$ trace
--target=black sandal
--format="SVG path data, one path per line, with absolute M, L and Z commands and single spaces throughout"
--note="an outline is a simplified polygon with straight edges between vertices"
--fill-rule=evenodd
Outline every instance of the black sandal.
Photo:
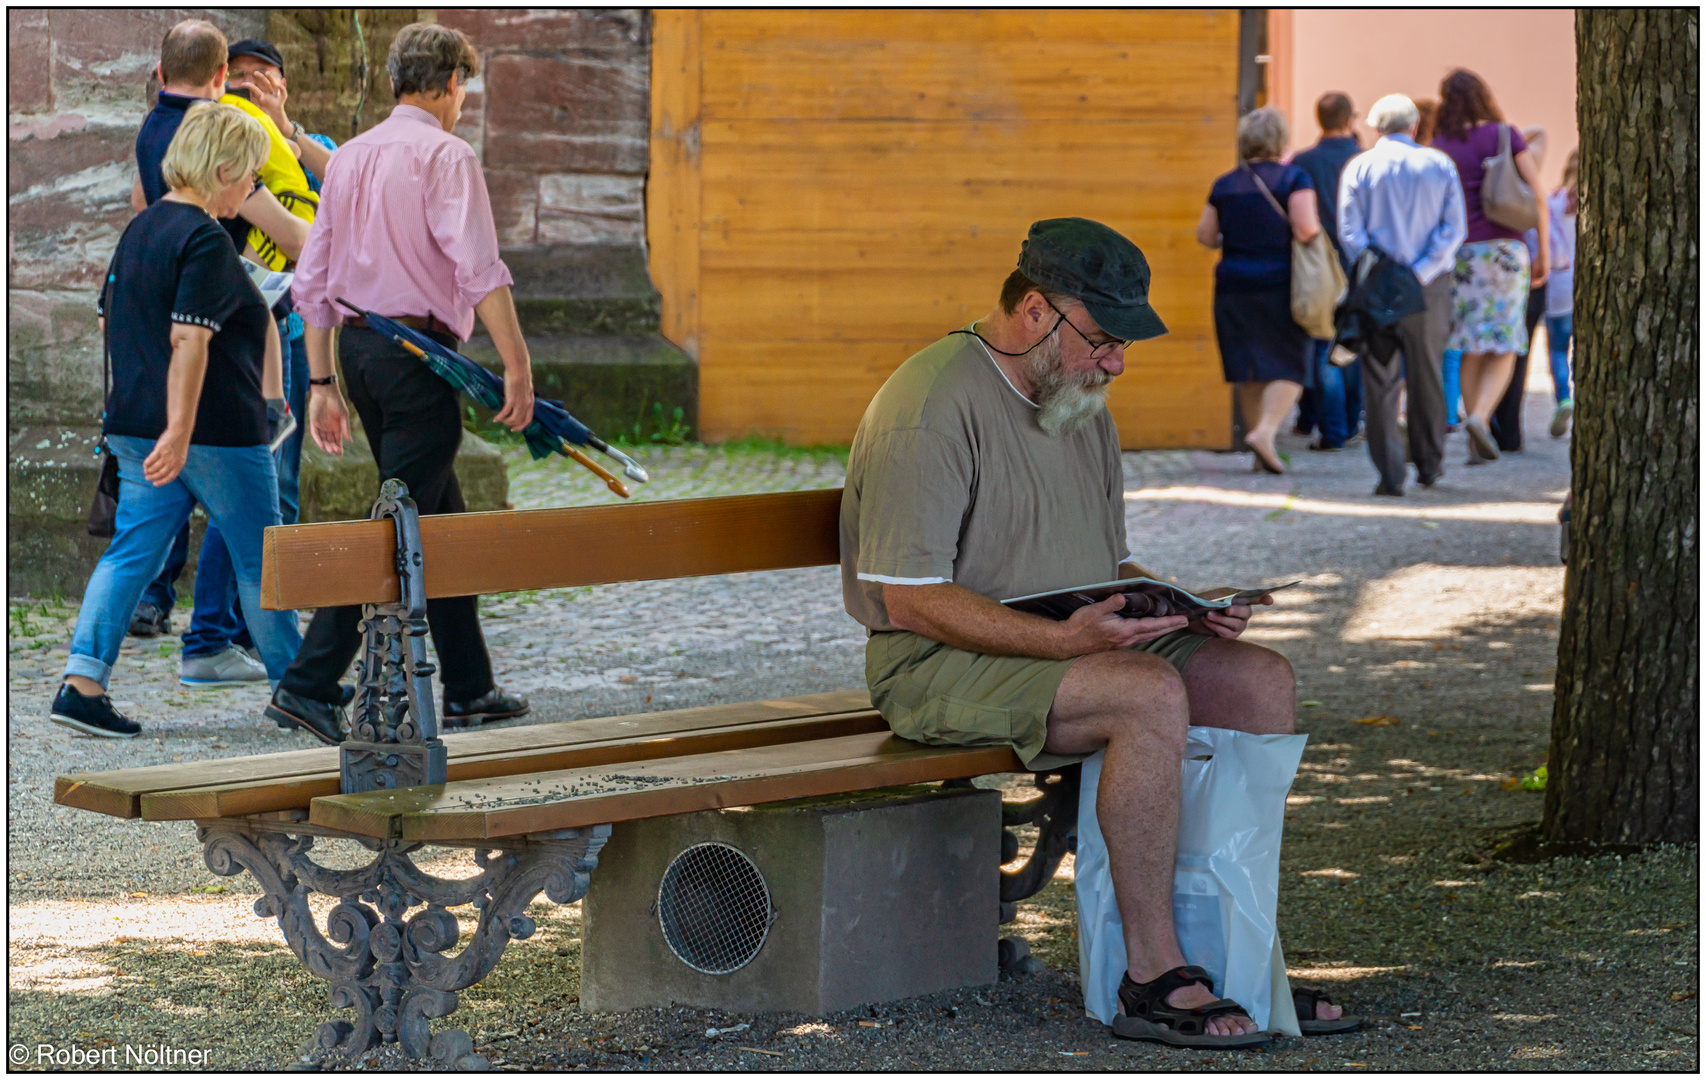
M 1223 998 L 1192 1009 L 1183 1009 L 1167 1004 L 1166 997 L 1179 988 L 1199 983 L 1213 993 L 1213 984 L 1205 969 L 1194 965 L 1172 969 L 1149 983 L 1135 983 L 1128 974 L 1122 976 L 1117 996 L 1124 1013 L 1114 1018 L 1113 1031 L 1118 1037 L 1160 1042 L 1172 1046 L 1208 1049 L 1231 1049 L 1261 1046 L 1269 1042 L 1269 1035 L 1259 1031 L 1238 1035 L 1210 1035 L 1205 1030 L 1210 1017 L 1226 1015 L 1249 1018 L 1247 1011 L 1236 1002 Z
M 1318 1036 L 1348 1033 L 1360 1029 L 1363 1023 L 1362 1018 L 1346 1014 L 1335 1020 L 1321 1020 L 1316 1018 L 1318 1004 L 1336 1005 L 1324 991 L 1311 988 L 1293 988 L 1293 1000 L 1300 1031 L 1305 1036 Z

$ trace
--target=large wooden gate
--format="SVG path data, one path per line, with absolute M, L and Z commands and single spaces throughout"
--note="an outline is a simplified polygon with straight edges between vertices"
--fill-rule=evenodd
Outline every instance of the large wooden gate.
M 1239 19 L 1236 11 L 1107 10 L 656 11 L 654 29 L 651 173 L 647 193 L 651 267 L 664 304 L 664 333 L 700 360 L 702 438 L 719 440 L 758 432 L 801 444 L 848 442 L 869 399 L 891 371 L 918 348 L 989 311 L 1031 221 L 1056 216 L 1095 217 L 1133 238 L 1154 268 L 1152 302 L 1172 332 L 1132 349 L 1109 401 L 1127 447 L 1226 447 L 1231 439 L 1230 395 L 1221 379 L 1211 322 L 1212 255 L 1194 243 L 1194 226 L 1213 180 L 1235 161 Z

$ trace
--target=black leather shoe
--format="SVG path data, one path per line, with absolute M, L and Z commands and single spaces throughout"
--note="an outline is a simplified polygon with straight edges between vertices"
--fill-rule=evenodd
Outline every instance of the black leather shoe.
M 465 728 L 491 721 L 518 717 L 527 714 L 531 706 L 524 696 L 506 694 L 496 687 L 470 702 L 456 702 L 446 699 L 443 703 L 442 724 L 445 729 Z
M 146 638 L 160 636 L 169 632 L 169 612 L 162 611 L 151 602 L 143 600 L 138 603 L 129 626 L 129 635 Z
M 264 715 L 272 720 L 281 728 L 303 730 L 328 745 L 337 745 L 345 739 L 344 726 L 344 712 L 342 707 L 300 697 L 282 688 L 274 691 L 271 701 L 264 711 Z

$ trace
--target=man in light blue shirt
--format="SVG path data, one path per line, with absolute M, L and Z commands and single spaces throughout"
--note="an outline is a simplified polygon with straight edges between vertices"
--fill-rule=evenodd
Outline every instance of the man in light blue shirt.
M 1402 349 L 1383 364 L 1367 354 L 1362 357 L 1368 448 L 1381 478 L 1375 494 L 1401 496 L 1406 473 L 1397 415 L 1400 388 L 1408 389 L 1408 441 L 1419 484 L 1428 488 L 1442 476 L 1446 415 L 1442 374 L 1443 349 L 1451 324 L 1452 270 L 1467 233 L 1463 192 L 1455 166 L 1443 152 L 1417 146 L 1413 139 L 1419 119 L 1415 103 L 1398 93 L 1380 99 L 1371 109 L 1367 120 L 1382 135 L 1373 148 L 1349 161 L 1341 176 L 1338 203 L 1338 233 L 1344 255 L 1355 262 L 1367 251 L 1386 255 L 1410 269 L 1423 287 L 1426 309 L 1398 320 L 1396 330 Z

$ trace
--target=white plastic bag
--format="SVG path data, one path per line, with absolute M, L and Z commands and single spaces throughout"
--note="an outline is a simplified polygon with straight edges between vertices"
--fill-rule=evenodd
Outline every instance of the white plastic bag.
M 1173 896 L 1175 925 L 1186 963 L 1207 969 L 1217 994 L 1243 1005 L 1260 1030 L 1299 1035 L 1276 924 L 1279 859 L 1285 803 L 1308 736 L 1256 735 L 1195 725 L 1188 729 Z M 1083 763 L 1075 868 L 1081 981 L 1087 1014 L 1110 1026 L 1117 1011 L 1117 988 L 1127 965 L 1122 925 L 1112 889 L 1107 850 L 1094 809 L 1104 753 L 1098 752 Z

